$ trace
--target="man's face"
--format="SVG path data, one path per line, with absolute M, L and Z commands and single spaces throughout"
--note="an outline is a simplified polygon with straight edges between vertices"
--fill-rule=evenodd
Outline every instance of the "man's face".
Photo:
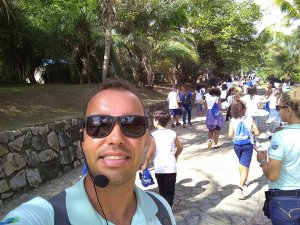
M 88 166 L 91 172 L 95 176 L 101 174 L 107 176 L 109 179 L 109 185 L 117 186 L 129 182 L 134 182 L 135 180 L 136 171 L 138 170 L 142 160 L 146 146 L 148 137 L 148 129 L 144 136 L 137 138 L 131 138 L 124 135 L 121 130 L 118 121 L 114 125 L 113 129 L 109 135 L 103 138 L 93 138 L 88 135 L 84 128 L 84 141 L 82 144 Z M 108 89 L 97 94 L 92 98 L 88 104 L 85 116 L 96 115 L 102 114 L 103 115 L 119 116 L 130 115 L 139 115 L 144 116 L 143 106 L 137 96 L 130 92 L 122 89 Z

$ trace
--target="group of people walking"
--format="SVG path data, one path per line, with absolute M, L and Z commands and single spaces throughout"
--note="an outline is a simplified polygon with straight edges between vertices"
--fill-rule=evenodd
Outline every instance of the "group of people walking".
M 191 124 L 190 116 L 193 100 L 198 113 L 206 109 L 206 125 L 208 129 L 208 148 L 219 149 L 218 138 L 220 129 L 224 126 L 225 121 L 229 121 L 228 136 L 233 139 L 233 148 L 239 162 L 239 172 L 240 176 L 239 189 L 239 199 L 244 199 L 247 194 L 248 175 L 254 149 L 257 153 L 257 160 L 262 168 L 265 176 L 270 182 L 264 209 L 268 217 L 271 218 L 273 224 L 300 224 L 300 212 L 299 208 L 300 198 L 300 141 L 297 137 L 300 133 L 300 87 L 296 86 L 289 90 L 289 88 L 283 92 L 281 84 L 274 82 L 268 81 L 264 98 L 256 94 L 258 82 L 253 85 L 248 80 L 248 83 L 243 82 L 243 86 L 231 86 L 229 89 L 225 83 L 220 87 L 210 87 L 207 91 L 202 87 L 198 85 L 195 89 L 195 93 L 187 92 L 185 86 L 180 94 L 174 85 L 172 92 L 177 93 L 178 110 L 186 111 L 181 102 L 186 96 L 189 100 L 188 115 L 188 123 Z M 268 115 L 265 122 L 268 126 L 271 142 L 268 151 L 262 148 L 257 138 L 260 134 L 259 126 L 260 122 L 260 111 L 259 109 L 262 104 L 268 105 Z M 183 128 L 186 122 L 184 113 L 182 113 Z M 170 115 L 173 111 L 173 116 L 178 118 L 178 114 L 174 113 L 174 109 L 170 109 Z M 226 112 L 225 119 L 221 112 Z M 180 124 L 177 118 L 176 125 Z M 284 123 L 290 124 L 283 127 Z

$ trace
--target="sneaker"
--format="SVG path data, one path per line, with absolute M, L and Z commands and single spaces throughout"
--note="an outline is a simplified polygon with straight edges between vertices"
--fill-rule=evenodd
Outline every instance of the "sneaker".
M 208 140 L 208 149 L 212 149 L 212 140 Z
M 214 145 L 214 150 L 219 149 L 221 147 L 218 145 Z
M 238 199 L 243 200 L 245 199 L 244 194 L 244 188 L 243 187 L 239 187 L 238 190 L 239 193 L 237 194 L 239 194 Z
M 176 127 L 174 126 L 176 125 L 172 124 L 172 128 Z
M 182 124 L 179 122 L 175 124 L 177 125 L 175 126 L 178 126 Z
M 187 124 L 191 126 L 193 124 L 190 122 Z

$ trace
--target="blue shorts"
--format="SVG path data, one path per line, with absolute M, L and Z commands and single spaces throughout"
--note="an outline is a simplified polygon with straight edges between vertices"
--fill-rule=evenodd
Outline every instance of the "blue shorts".
M 169 109 L 169 114 L 174 116 L 178 115 L 178 109 Z
M 253 150 L 253 144 L 248 144 L 244 145 L 234 145 L 234 150 L 239 160 L 239 163 L 245 167 L 249 168 L 251 162 Z

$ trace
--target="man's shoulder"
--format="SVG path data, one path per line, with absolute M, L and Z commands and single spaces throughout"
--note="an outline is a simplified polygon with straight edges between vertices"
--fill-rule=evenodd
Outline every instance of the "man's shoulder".
M 16 219 L 20 222 L 16 222 L 15 224 L 20 225 L 53 225 L 53 220 L 54 216 L 53 209 L 50 203 L 46 200 L 40 197 L 36 197 L 27 202 L 24 203 L 7 214 L 3 221 L 10 218 L 18 218 Z
M 174 216 L 171 208 L 167 201 L 161 196 L 153 192 L 145 191 L 137 187 L 136 186 L 135 191 L 138 197 L 138 205 L 143 213 L 145 217 L 149 219 L 154 216 L 159 220 L 156 222 L 161 221 L 166 219 L 163 218 L 166 218 L 170 221 L 166 224 L 176 224 Z

